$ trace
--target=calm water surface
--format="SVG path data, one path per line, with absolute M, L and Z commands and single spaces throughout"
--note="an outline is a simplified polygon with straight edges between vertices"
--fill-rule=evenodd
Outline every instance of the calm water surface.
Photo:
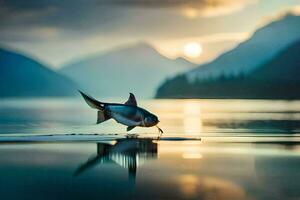
M 152 138 L 158 134 L 155 128 L 144 129 L 139 127 L 131 132 L 139 134 L 139 138 L 125 138 L 125 127 L 111 121 L 95 126 L 96 112 L 79 99 L 42 99 L 12 100 L 0 100 L 0 142 L 0 190 L 2 199 L 196 199 L 300 199 L 300 101 L 218 100 L 159 100 L 137 102 L 142 106 L 157 114 L 161 120 L 160 127 L 166 132 L 160 142 Z M 29 138 L 39 138 L 38 142 L 20 142 L 19 138 Z

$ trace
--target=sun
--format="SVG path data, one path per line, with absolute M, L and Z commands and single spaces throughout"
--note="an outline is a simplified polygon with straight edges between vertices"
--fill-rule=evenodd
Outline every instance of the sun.
M 195 58 L 199 57 L 202 53 L 203 50 L 201 44 L 200 44 L 197 42 L 190 42 L 184 45 L 184 47 L 183 52 L 185 56 L 191 58 Z

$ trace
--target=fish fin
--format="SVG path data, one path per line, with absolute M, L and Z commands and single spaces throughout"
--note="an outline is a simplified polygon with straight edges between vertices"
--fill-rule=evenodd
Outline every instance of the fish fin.
M 134 94 L 130 93 L 130 95 L 128 99 L 125 103 L 125 105 L 128 105 L 137 106 L 137 102 L 135 97 Z
M 128 126 L 127 129 L 127 131 L 129 131 L 135 128 L 137 126 Z
M 111 117 L 106 114 L 104 110 L 100 110 L 98 111 L 97 120 L 97 124 L 98 124 L 110 119 Z
M 94 108 L 100 110 L 104 110 L 104 103 L 100 102 L 93 98 L 88 95 L 87 95 L 79 90 L 78 90 L 83 97 L 87 104 L 92 108 Z

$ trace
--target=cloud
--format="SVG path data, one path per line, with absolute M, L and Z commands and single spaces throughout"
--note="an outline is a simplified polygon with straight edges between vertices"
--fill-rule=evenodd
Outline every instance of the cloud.
M 33 27 L 20 31 L 19 29 L 15 28 L 6 30 L 2 30 L 0 33 L 0 38 L 2 41 L 11 42 L 21 42 L 19 41 L 28 42 L 39 42 L 47 40 L 47 41 L 51 41 L 55 39 L 59 39 L 60 35 L 62 34 L 60 30 L 56 27 L 46 26 L 36 26 L 38 27 Z
M 110 5 L 130 7 L 155 8 L 174 8 L 179 10 L 182 15 L 188 18 L 195 18 L 201 16 L 208 17 L 212 17 L 225 15 L 242 10 L 245 7 L 251 4 L 257 3 L 259 0 L 99 0 L 100 5 Z
M 214 8 L 226 6 L 231 5 L 229 6 L 236 5 L 245 5 L 250 3 L 257 2 L 256 0 L 99 0 L 100 5 L 116 5 L 121 6 L 136 7 L 153 8 L 174 7 L 185 7 L 196 8 L 200 9 L 210 7 L 210 8 Z
M 16 0 L 0 0 L 0 41 L 7 41 L 20 40 L 29 41 L 31 38 L 33 42 L 41 40 L 57 38 L 59 36 L 68 38 L 73 37 L 79 38 L 88 35 L 92 35 L 99 34 L 103 36 L 107 35 L 127 37 L 135 37 L 140 38 L 149 35 L 156 37 L 190 37 L 194 34 L 199 34 L 196 23 L 209 30 L 209 22 L 202 22 L 201 18 L 194 20 L 189 20 L 192 18 L 197 18 L 201 15 L 207 17 L 227 14 L 241 9 L 245 6 L 257 0 L 85 0 L 53 0 L 49 1 L 45 0 L 28 0 L 24 1 Z M 169 35 L 170 31 L 172 31 L 173 35 Z
M 256 29 L 255 23 L 267 14 L 275 12 L 289 4 L 280 0 L 265 1 L 261 0 L 50 0 L 0 0 L 0 42 L 6 45 L 10 45 L 34 54 L 52 64 L 59 65 L 66 60 L 108 49 L 119 44 L 140 40 L 153 41 L 154 45 L 164 47 L 169 53 L 173 49 L 172 44 L 176 45 L 175 49 L 179 49 L 183 40 L 189 39 L 198 41 L 204 44 L 206 49 L 212 46 L 220 46 L 217 50 L 224 46 L 228 48 L 247 37 L 245 33 Z M 217 48 L 209 49 L 205 52 L 215 52 Z
M 23 23 L 36 21 L 37 19 L 42 18 L 56 11 L 55 7 L 50 5 L 38 6 L 34 4 L 30 6 L 30 2 L 29 0 L 29 4 L 23 4 L 25 5 L 16 2 L 16 4 L 12 3 L 15 1 L 0 1 L 0 25 L 5 26 L 19 24 Z
M 295 5 L 297 6 L 287 7 L 289 8 L 284 8 L 278 11 L 276 14 L 265 16 L 262 18 L 257 26 L 257 28 L 260 28 L 274 21 L 276 21 L 285 18 L 287 15 L 300 16 L 300 5 Z
M 86 1 L 80 0 L 53 0 L 49 1 L 45 0 L 28 0 L 24 1 L 18 0 L 2 0 L 0 3 L 0 26 L 10 27 L 17 25 L 34 25 L 38 24 L 54 26 L 64 26 L 64 28 L 83 28 L 92 25 L 88 28 L 92 28 L 94 24 L 101 25 L 105 25 L 126 20 L 129 15 L 129 19 L 132 14 L 132 9 L 138 9 L 159 10 L 164 9 L 164 12 L 168 12 L 168 10 L 174 10 L 179 14 L 191 18 L 200 16 L 211 17 L 224 15 L 241 10 L 246 6 L 257 2 L 259 0 L 84 0 Z
M 228 1 L 221 0 L 223 1 L 220 0 L 219 4 L 216 5 L 212 4 L 213 5 L 210 4 L 206 5 L 203 9 L 199 11 L 199 15 L 205 17 L 212 17 L 228 15 L 233 13 L 236 12 L 243 10 L 246 6 L 257 3 L 257 1 L 255 0 L 226 0 Z
M 240 42 L 245 40 L 249 38 L 250 36 L 251 35 L 247 32 L 236 32 L 232 33 L 216 33 L 216 34 L 199 37 L 198 40 L 203 42 L 204 43 L 211 43 L 225 41 L 238 41 Z
M 146 36 L 170 38 L 168 37 L 191 37 L 203 34 L 209 34 L 210 26 L 211 22 L 205 18 L 205 22 L 201 17 L 212 18 L 218 16 L 227 15 L 233 12 L 237 12 L 246 6 L 256 2 L 258 0 L 84 0 L 28 0 L 24 1 L 20 0 L 0 0 L 0 42 L 15 41 L 28 41 L 37 42 L 43 40 L 51 40 L 59 37 L 63 40 L 66 38 L 73 38 L 80 39 L 83 37 L 96 35 L 122 37 L 131 37 L 142 38 Z M 200 25 L 204 30 L 199 31 Z
M 300 5 L 298 6 L 296 6 L 291 9 L 290 12 L 295 15 L 300 15 Z

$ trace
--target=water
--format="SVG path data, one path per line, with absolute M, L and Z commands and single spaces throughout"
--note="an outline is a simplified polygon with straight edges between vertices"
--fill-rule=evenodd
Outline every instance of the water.
M 224 100 L 163 100 L 139 101 L 139 105 L 148 109 L 160 117 L 160 126 L 165 132 L 161 140 L 155 140 L 158 133 L 156 128 L 137 128 L 132 130 L 139 137 L 125 138 L 125 127 L 112 121 L 95 126 L 96 112 L 92 110 L 80 99 L 28 99 L 26 100 L 1 100 L 0 105 L 0 175 L 0 190 L 2 199 L 300 199 L 300 134 L 300 101 Z
M 168 135 L 193 136 L 222 136 L 237 135 L 278 134 L 296 134 L 300 132 L 300 101 L 274 101 L 252 100 L 153 100 L 149 101 L 139 101 L 139 105 L 158 115 L 161 122 L 160 125 Z M 49 134 L 80 133 L 97 133 L 101 134 L 110 133 L 126 133 L 126 128 L 112 120 L 106 122 L 100 125 L 96 125 L 96 111 L 88 107 L 82 99 L 29 99 L 25 100 L 0 100 L 0 134 Z M 131 131 L 133 133 L 157 133 L 157 128 L 136 128 Z

